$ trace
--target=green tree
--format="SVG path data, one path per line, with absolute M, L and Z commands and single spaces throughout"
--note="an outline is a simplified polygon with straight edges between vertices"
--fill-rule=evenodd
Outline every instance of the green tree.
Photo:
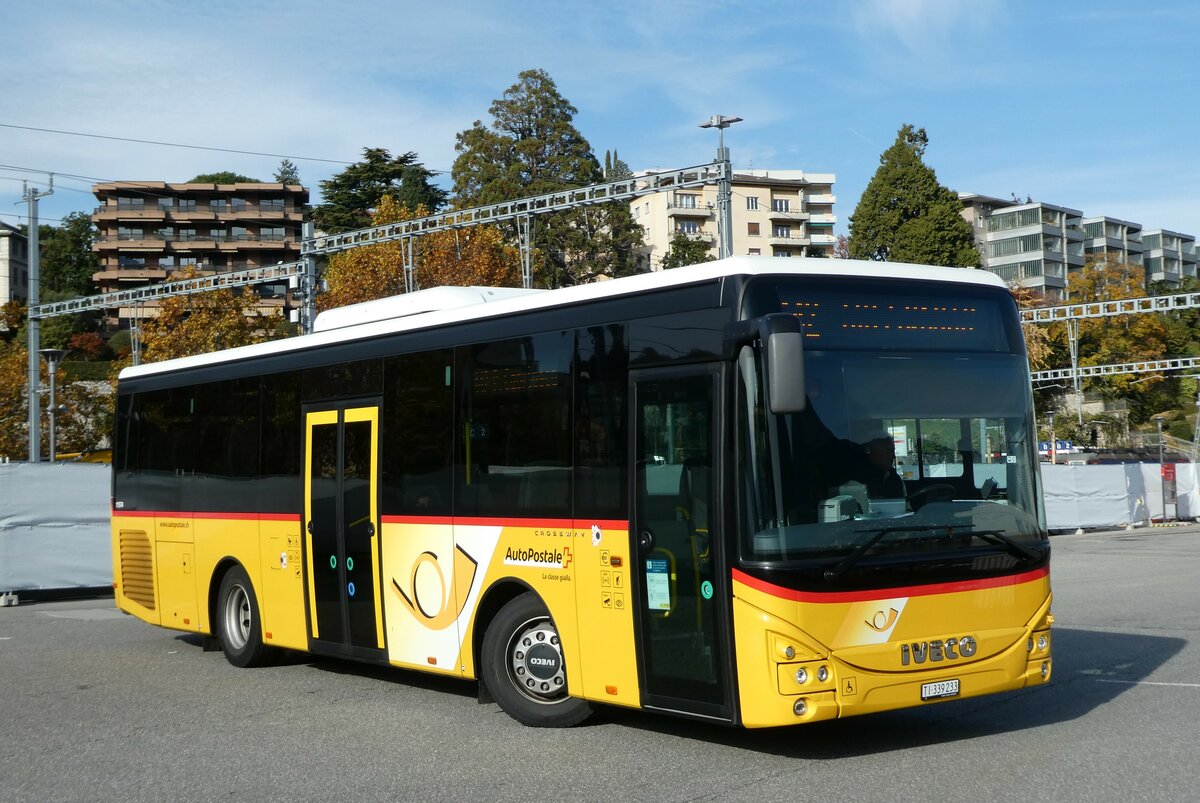
M 289 159 L 284 158 L 280 163 L 279 167 L 274 175 L 275 182 L 287 185 L 300 185 L 301 182 L 297 166 Z
M 471 128 L 457 135 L 456 148 L 458 152 L 452 171 L 457 204 L 461 207 L 484 205 L 590 185 L 604 178 L 590 145 L 572 122 L 577 109 L 560 94 L 552 78 L 543 70 L 526 70 L 489 108 L 491 120 L 488 126 L 477 120 Z M 637 271 L 635 249 L 642 241 L 642 229 L 634 222 L 626 204 L 612 203 L 536 217 L 534 231 L 539 283 L 551 287 L 588 281 L 596 276 L 622 276 Z
M 82 212 L 71 212 L 64 217 L 59 227 L 40 230 L 40 285 L 43 291 L 49 290 L 66 294 L 67 298 L 89 295 L 94 292 L 92 277 L 100 265 L 98 255 L 93 252 L 92 247 L 98 234 L 89 214 Z
M 416 153 L 411 151 L 394 157 L 383 148 L 364 148 L 362 160 L 351 165 L 329 179 L 320 182 L 323 203 L 314 207 L 312 216 L 318 228 L 328 233 L 336 233 L 370 226 L 372 215 L 385 195 L 390 195 L 401 205 L 411 209 L 422 207 L 435 211 L 445 203 L 447 193 L 429 182 L 434 174 L 418 161 Z
M 685 233 L 677 231 L 670 242 L 667 251 L 662 258 L 660 264 L 663 269 L 673 268 L 713 261 L 715 259 L 711 256 L 709 243 L 703 240 L 691 238 Z
M 880 166 L 867 186 L 850 220 L 849 254 L 851 258 L 963 267 L 980 267 L 980 255 L 973 241 L 970 224 L 960 215 L 961 204 L 956 194 L 938 182 L 935 172 L 922 161 L 929 141 L 925 131 L 906 124 L 900 128 L 895 143 L 880 156 Z
M 249 177 L 230 171 L 219 172 L 206 174 L 201 174 L 191 179 L 188 183 L 234 184 L 235 183 L 263 183 L 258 179 Z

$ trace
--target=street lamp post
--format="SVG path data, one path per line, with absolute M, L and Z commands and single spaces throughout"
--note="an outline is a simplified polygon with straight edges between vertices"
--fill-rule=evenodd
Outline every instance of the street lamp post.
M 49 459 L 52 463 L 56 461 L 56 419 L 57 415 L 56 396 L 56 376 L 57 366 L 67 354 L 67 350 L 46 348 L 38 350 L 48 365 L 49 382 L 49 402 L 48 406 L 49 420 Z
M 716 161 L 724 162 L 725 167 L 722 178 L 718 181 L 718 196 L 717 200 L 719 223 L 719 257 L 723 259 L 732 255 L 731 176 L 731 166 L 729 154 L 723 143 L 723 131 L 734 123 L 741 122 L 743 118 L 717 114 L 698 126 L 702 128 L 716 128 L 719 132 L 719 142 Z
M 1056 465 L 1057 461 L 1056 456 L 1056 452 L 1055 419 L 1055 413 L 1052 411 L 1048 413 L 1048 417 L 1050 433 L 1050 450 L 1051 462 Z

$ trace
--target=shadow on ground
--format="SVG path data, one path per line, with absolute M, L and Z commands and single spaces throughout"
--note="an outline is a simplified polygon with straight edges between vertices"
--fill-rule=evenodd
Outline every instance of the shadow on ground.
M 1054 674 L 1045 686 L 966 700 L 940 702 L 905 710 L 796 727 L 744 730 L 643 712 L 602 706 L 582 727 L 621 726 L 782 756 L 820 760 L 853 757 L 1029 729 L 1077 719 L 1115 699 L 1167 662 L 1186 645 L 1185 639 L 1059 628 L 1054 630 Z M 449 677 L 292 652 L 280 652 L 277 665 L 305 665 L 320 671 L 364 677 L 462 697 L 477 697 L 477 684 Z M 201 648 L 205 638 L 185 633 L 176 640 Z

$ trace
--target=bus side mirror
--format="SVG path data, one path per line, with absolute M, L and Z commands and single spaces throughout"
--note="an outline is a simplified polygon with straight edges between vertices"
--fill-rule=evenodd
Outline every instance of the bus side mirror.
M 803 334 L 795 317 L 787 314 L 773 314 L 762 318 L 760 334 L 766 352 L 767 392 L 770 411 L 774 414 L 798 413 L 806 409 L 803 350 Z

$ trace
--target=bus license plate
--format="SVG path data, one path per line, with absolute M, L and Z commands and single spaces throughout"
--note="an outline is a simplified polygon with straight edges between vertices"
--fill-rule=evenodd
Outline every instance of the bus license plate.
M 936 682 L 923 684 L 921 687 L 921 697 L 922 701 L 958 696 L 960 691 L 960 683 L 959 678 Z

